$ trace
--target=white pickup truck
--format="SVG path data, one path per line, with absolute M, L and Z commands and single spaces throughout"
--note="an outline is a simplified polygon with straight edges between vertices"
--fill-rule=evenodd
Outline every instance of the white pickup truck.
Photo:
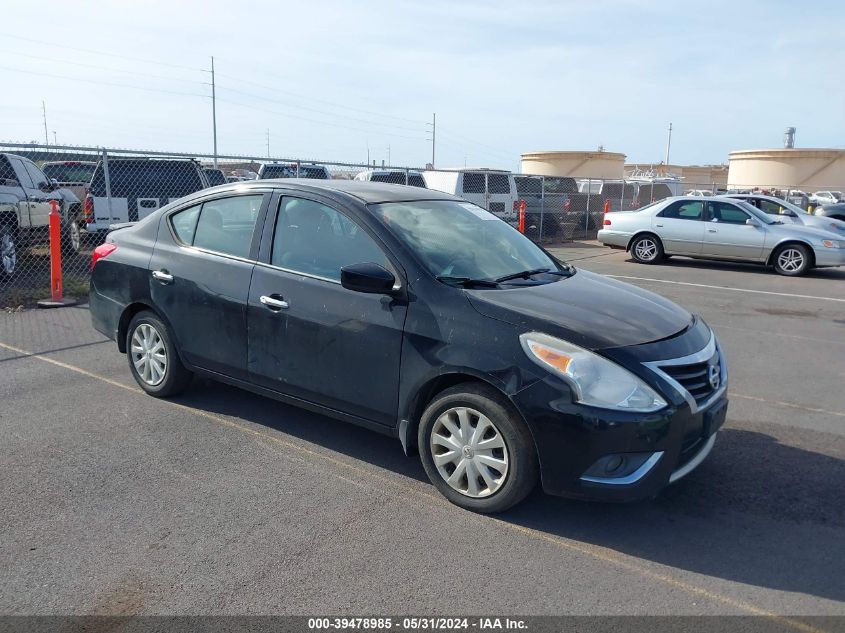
M 57 201 L 62 219 L 62 246 L 67 252 L 79 250 L 79 239 L 74 240 L 68 229 L 73 224 L 65 220 L 79 213 L 80 201 L 72 192 L 59 188 L 55 181 L 51 181 L 33 162 L 24 157 L 0 152 L 0 276 L 13 276 L 17 266 L 17 249 L 22 246 L 44 243 L 48 240 L 49 215 L 51 210 L 51 201 Z

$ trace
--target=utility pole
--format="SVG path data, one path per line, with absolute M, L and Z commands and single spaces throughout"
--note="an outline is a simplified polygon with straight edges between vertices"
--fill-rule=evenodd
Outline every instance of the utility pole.
M 54 129 L 53 133 L 54 139 L 54 145 L 57 145 L 57 139 L 56 132 Z
M 216 169 L 218 165 L 217 156 L 217 139 L 216 116 L 216 89 L 215 80 L 214 61 L 214 57 L 211 55 L 211 76 L 212 98 L 213 133 L 213 150 L 214 166 Z
M 46 105 L 44 100 L 42 100 L 42 110 L 44 127 L 45 137 L 45 145 L 49 145 L 48 130 L 46 114 Z
M 370 163 L 370 151 L 368 142 L 368 140 L 366 144 L 367 156 L 367 160 L 366 162 L 369 167 Z
M 668 129 L 668 138 L 667 143 L 666 154 L 664 164 L 668 166 L 669 162 L 671 142 L 672 130 L 672 123 L 670 122 Z
M 267 157 L 269 160 L 270 156 L 270 133 L 269 128 L 267 128 L 266 133 L 266 145 Z
M 387 153 L 388 159 L 387 157 L 388 166 L 392 165 L 391 158 L 391 148 L 390 144 L 388 144 L 387 149 Z
M 432 164 L 432 169 L 435 165 L 435 152 L 436 130 L 436 113 L 433 113 L 432 132 L 432 158 L 431 162 Z

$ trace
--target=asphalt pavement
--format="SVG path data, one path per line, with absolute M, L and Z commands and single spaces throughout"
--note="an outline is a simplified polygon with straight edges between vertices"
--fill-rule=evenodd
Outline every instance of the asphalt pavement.
M 749 265 L 706 263 L 675 258 L 659 266 L 642 266 L 592 243 L 553 250 L 583 269 L 610 275 L 661 294 L 702 315 L 717 331 L 729 361 L 731 402 L 727 422 L 710 457 L 696 471 L 651 502 L 623 505 L 576 502 L 535 493 L 522 506 L 497 517 L 475 515 L 448 504 L 428 482 L 417 458 L 405 458 L 398 441 L 203 379 L 181 397 L 166 402 L 146 396 L 133 384 L 123 355 L 91 327 L 86 307 L 0 314 L 0 614 L 338 614 L 522 614 L 732 614 L 770 617 L 773 630 L 810 630 L 804 616 L 845 614 L 845 270 L 826 270 L 795 280 Z

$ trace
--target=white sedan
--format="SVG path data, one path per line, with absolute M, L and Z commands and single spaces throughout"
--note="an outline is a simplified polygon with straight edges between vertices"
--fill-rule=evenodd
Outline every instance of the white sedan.
M 602 230 L 598 232 L 598 240 L 607 246 L 628 250 L 635 261 L 644 264 L 656 264 L 669 255 L 681 255 L 695 258 L 748 261 L 772 266 L 779 274 L 794 276 L 802 275 L 812 267 L 845 266 L 845 238 L 842 234 L 813 227 L 782 223 L 744 201 L 723 197 L 707 198 L 684 196 L 665 199 L 633 212 L 614 212 L 605 214 Z

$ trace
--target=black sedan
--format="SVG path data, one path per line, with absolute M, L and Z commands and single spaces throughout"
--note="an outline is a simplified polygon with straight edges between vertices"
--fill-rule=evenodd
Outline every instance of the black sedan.
M 433 484 L 455 504 L 480 512 L 499 512 L 522 500 L 540 480 L 548 493 L 594 499 L 631 500 L 650 497 L 697 466 L 709 454 L 726 413 L 727 370 L 715 335 L 702 321 L 660 296 L 562 263 L 489 212 L 456 197 L 414 187 L 376 183 L 286 179 L 224 185 L 202 191 L 168 205 L 134 225 L 113 231 L 93 255 L 90 303 L 94 327 L 115 340 L 139 386 L 152 396 L 168 397 L 185 389 L 196 373 L 397 437 L 408 454 L 418 452 Z

